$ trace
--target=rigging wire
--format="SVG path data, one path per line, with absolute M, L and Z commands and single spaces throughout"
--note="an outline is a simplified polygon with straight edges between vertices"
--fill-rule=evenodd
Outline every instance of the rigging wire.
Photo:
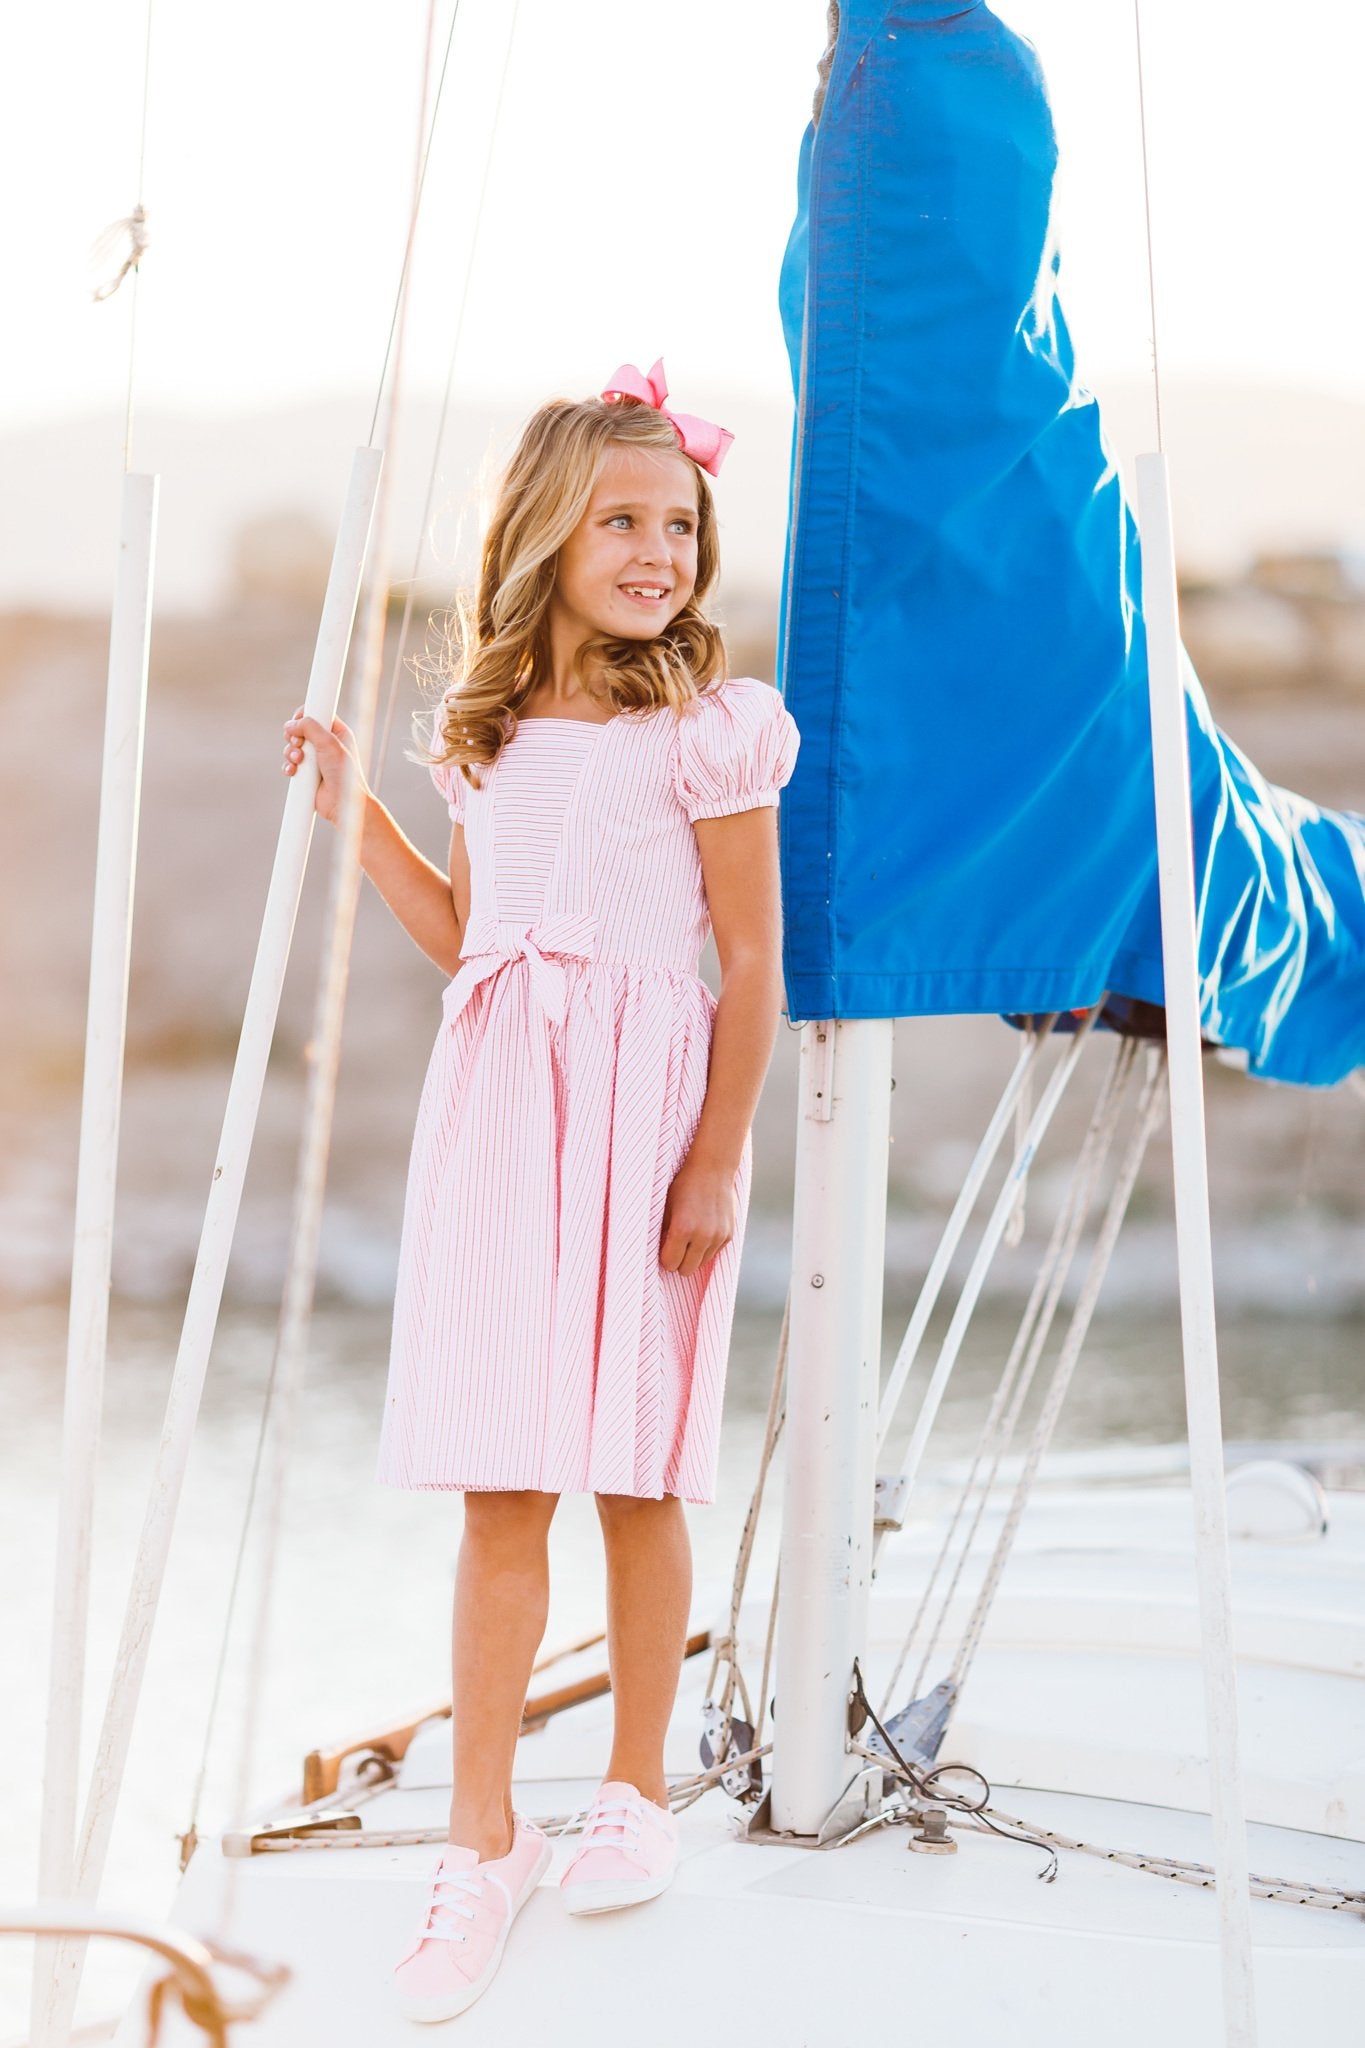
M 425 184 L 462 1 L 454 0 L 447 39 L 410 210 L 408 231 L 394 297 L 367 445 L 375 446 L 390 364 L 393 358 L 400 319 L 406 297 Z M 425 73 L 423 87 L 423 114 L 425 110 Z
M 290 1336 L 282 1317 L 272 1352 L 223 1621 L 188 1822 L 179 1837 L 182 1869 L 186 1867 L 198 1840 L 198 1820 L 222 1699 L 230 1642 L 243 1583 L 246 1552 L 257 1511 L 271 1433 Z M 399 287 L 375 403 L 375 425 L 383 405 L 390 366 L 401 347 L 401 330 L 411 271 L 411 258 L 435 132 L 440 113 L 461 0 L 455 0 L 445 51 L 428 121 L 426 111 L 432 28 L 436 0 L 431 0 L 420 96 L 419 132 L 426 130 L 416 173 Z M 256 1669 L 249 1695 L 243 1746 L 244 1756 L 255 1745 L 250 1694 L 258 1692 L 263 1673 Z M 278 1538 L 278 1514 L 273 1507 L 265 1540 L 268 1559 Z M 290 1437 L 289 1399 L 278 1403 L 287 1411 L 278 1431 L 283 1446 Z M 291 1270 L 297 1260 L 300 1223 L 297 1213 L 291 1232 Z M 330 915 L 333 928 L 344 905 L 334 896 Z M 277 1475 L 282 1465 L 284 1450 L 277 1444 Z M 390 390 L 388 431 L 392 418 L 394 385 Z M 264 1621 L 258 1616 L 255 1635 L 260 1638 Z M 262 1584 L 269 1575 L 267 1564 L 262 1565 Z M 238 1777 L 246 1778 L 245 1759 Z M 261 1653 L 258 1639 L 252 1657 Z M 372 604 L 379 601 L 377 593 L 372 593 Z M 314 1040 L 323 1035 L 320 1026 Z
M 1088 1269 L 1037 1420 L 1020 1475 L 955 1657 L 950 1677 L 959 1694 L 964 1686 L 984 1630 L 1037 1475 L 1080 1356 L 1151 1136 L 1166 1107 L 1167 1062 L 1164 1050 L 1150 1049 L 1147 1056 L 1147 1067 L 1130 1136 L 1089 1261 Z
M 517 31 L 521 0 L 513 0 L 510 23 L 495 97 L 494 110 L 485 157 L 440 410 L 437 423 L 425 497 L 397 636 L 379 735 L 372 762 L 372 785 L 378 793 L 386 770 L 399 684 L 416 595 L 417 583 L 428 538 L 454 386 L 455 372 L 464 329 L 472 278 L 481 241 L 486 199 L 499 135 L 507 79 Z
M 975 1494 L 982 1465 L 990 1461 L 928 1640 L 923 1647 L 910 1697 L 917 1700 L 988 1504 L 1050 1332 L 1114 1135 L 1134 1057 L 1135 1042 L 1124 1037 L 1119 1043 L 1098 1095 L 1089 1126 L 1049 1244 L 980 1433 L 973 1457 L 884 1691 L 882 1712 L 890 1712 L 902 1672 L 950 1559 L 958 1531 Z
M 1141 0 L 1133 0 L 1139 118 L 1143 183 L 1145 236 L 1147 263 L 1153 392 L 1156 424 L 1156 444 L 1158 452 L 1164 452 L 1157 318 L 1148 139 L 1146 115 L 1141 19 Z

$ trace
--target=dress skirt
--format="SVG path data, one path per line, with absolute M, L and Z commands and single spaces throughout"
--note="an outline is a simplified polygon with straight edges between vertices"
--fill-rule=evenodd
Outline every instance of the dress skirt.
M 471 911 L 423 1088 L 410 1161 L 378 1472 L 381 1482 L 408 1489 L 576 1491 L 707 1503 L 714 1499 L 721 1411 L 751 1178 L 751 1140 L 746 1134 L 734 1180 L 734 1231 L 722 1249 L 689 1276 L 662 1267 L 659 1256 L 668 1188 L 689 1152 L 706 1094 L 716 998 L 695 970 L 709 926 L 695 822 L 773 805 L 795 757 L 795 731 L 775 689 L 731 681 L 680 716 L 670 708 L 597 722 L 526 718 L 474 790 L 449 767 L 433 772 L 465 837 L 471 872 Z

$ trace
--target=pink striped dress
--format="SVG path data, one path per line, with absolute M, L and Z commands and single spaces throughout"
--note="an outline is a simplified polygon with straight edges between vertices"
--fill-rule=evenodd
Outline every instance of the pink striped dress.
M 432 775 L 464 829 L 472 879 L 470 919 L 422 1094 L 410 1164 L 378 1479 L 405 1489 L 583 1491 L 709 1503 L 714 1497 L 721 1406 L 751 1174 L 749 1138 L 736 1176 L 736 1234 L 699 1272 L 685 1277 L 659 1264 L 664 1198 L 692 1140 L 704 1098 L 716 998 L 695 972 L 710 926 L 693 821 L 774 805 L 794 766 L 799 736 L 777 690 L 756 680 L 727 679 L 686 709 L 618 714 L 603 724 L 541 717 L 523 720 L 477 791 L 446 766 Z

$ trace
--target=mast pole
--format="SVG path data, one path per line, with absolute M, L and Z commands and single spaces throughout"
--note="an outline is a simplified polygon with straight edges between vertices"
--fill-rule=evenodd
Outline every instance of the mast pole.
M 190 1291 L 86 1805 L 74 1876 L 75 1895 L 83 1900 L 97 1896 L 109 1842 L 215 1330 L 283 986 L 314 822 L 317 762 L 311 746 L 288 791 Z M 356 450 L 305 697 L 305 712 L 328 726 L 335 715 L 369 539 L 383 457 L 377 448 Z M 45 2019 L 59 2042 L 71 2023 L 86 1943 L 64 1942 Z
M 1163 453 L 1136 457 L 1152 734 L 1179 1283 L 1216 1879 L 1222 1955 L 1224 2024 L 1226 2048 L 1254 2048 L 1256 2033 L 1246 1836 L 1239 1759 L 1237 1704 L 1202 1080 L 1201 1022 L 1187 724 L 1168 472 Z
M 67 1345 L 39 1867 L 39 1896 L 57 1900 L 70 1890 L 73 1868 L 89 1610 L 92 1527 L 102 1414 L 150 643 L 158 486 L 154 475 L 125 473 L 110 634 Z M 49 1943 L 40 1943 L 33 1979 L 32 2036 L 36 2048 L 50 2040 L 43 2023 L 52 1962 Z
M 854 1776 L 848 1721 L 854 1660 L 865 1653 L 871 1558 L 887 1187 L 893 1020 L 875 1019 L 811 1021 L 802 1026 L 788 1361 L 787 1461 L 780 1557 L 781 1608 L 778 1633 L 771 1815 L 776 1832 L 815 1837 Z

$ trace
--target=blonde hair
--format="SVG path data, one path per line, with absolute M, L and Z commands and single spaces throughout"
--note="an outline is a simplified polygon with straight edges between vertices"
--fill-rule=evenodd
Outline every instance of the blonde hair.
M 674 428 L 660 411 L 638 399 L 550 400 L 531 417 L 501 478 L 484 540 L 476 597 L 461 596 L 439 626 L 440 645 L 417 666 L 444 690 L 435 748 L 420 755 L 430 764 L 456 763 L 472 785 L 471 765 L 494 762 L 515 729 L 515 720 L 548 656 L 548 614 L 560 550 L 584 517 L 609 449 L 614 446 L 682 454 Z M 726 674 L 722 634 L 700 609 L 719 572 L 715 509 L 707 479 L 687 457 L 697 483 L 697 581 L 686 605 L 659 635 L 645 641 L 595 636 L 576 651 L 575 670 L 588 695 L 623 712 L 671 706 L 681 713 L 711 681 Z

